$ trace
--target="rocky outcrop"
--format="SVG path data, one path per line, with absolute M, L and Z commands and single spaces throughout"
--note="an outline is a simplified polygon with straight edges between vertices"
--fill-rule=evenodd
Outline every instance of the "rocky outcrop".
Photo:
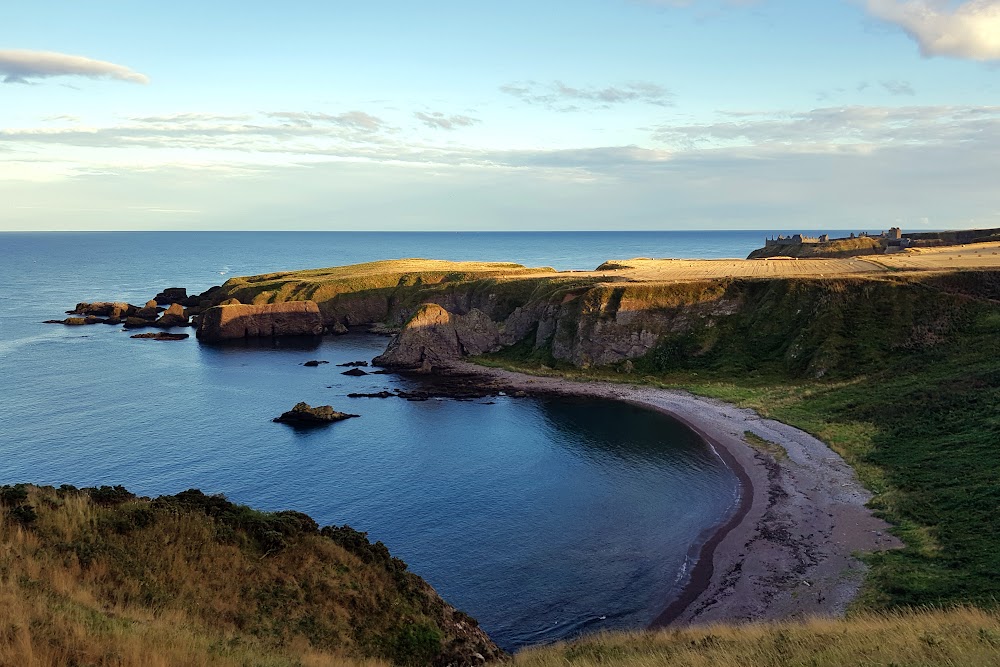
M 67 314 L 89 315 L 98 316 L 121 320 L 128 316 L 133 314 L 137 309 L 136 307 L 124 302 L 81 302 L 71 311 L 67 311 Z
M 274 422 L 303 427 L 320 426 L 359 416 L 354 414 L 342 413 L 335 410 L 330 405 L 313 407 L 304 402 L 300 402 L 289 411 L 272 420 Z
M 159 305 L 183 304 L 189 299 L 186 288 L 171 287 L 165 289 L 156 295 L 153 300 Z
M 487 316 L 475 308 L 465 315 L 454 315 L 437 304 L 429 303 L 421 306 L 400 332 L 390 343 L 385 353 L 372 361 L 374 365 L 387 367 L 417 369 L 428 372 L 435 366 L 469 355 L 478 355 L 500 348 L 499 327 Z
M 235 305 L 216 306 L 208 309 L 201 315 L 196 337 L 205 342 L 225 341 L 253 337 L 319 335 L 323 333 L 323 322 L 318 306 L 313 301 L 294 301 L 274 304 L 254 305 Z
M 154 325 L 161 328 L 165 328 L 187 326 L 189 323 L 189 319 L 183 307 L 178 303 L 174 303 L 155 321 Z

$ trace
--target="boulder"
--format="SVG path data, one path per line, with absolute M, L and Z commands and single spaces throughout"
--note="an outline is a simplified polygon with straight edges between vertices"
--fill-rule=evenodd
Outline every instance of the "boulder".
M 336 411 L 330 405 L 313 407 L 304 402 L 300 402 L 288 411 L 271 421 L 302 427 L 320 426 L 360 416 Z
M 61 324 L 73 326 L 88 325 L 96 324 L 106 322 L 102 319 L 91 315 L 84 317 L 70 317 L 63 320 L 47 320 L 42 323 L 49 324 Z
M 359 377 L 368 375 L 368 373 L 360 369 L 355 367 L 347 371 L 341 372 L 342 375 Z
M 438 366 L 466 355 L 478 355 L 500 349 L 499 327 L 487 316 L 475 308 L 465 315 L 453 315 L 439 305 L 430 303 L 422 305 L 390 343 L 385 353 L 375 358 L 372 363 L 377 366 L 416 369 L 427 372 Z
M 322 364 L 327 364 L 330 362 L 323 360 L 311 360 L 301 364 L 306 367 L 317 367 Z
M 143 328 L 153 326 L 153 322 L 150 320 L 133 316 L 126 318 L 123 327 L 127 329 Z
M 328 325 L 327 328 L 328 332 L 335 335 L 343 335 L 349 332 L 348 328 L 341 322 L 336 320 Z
M 207 342 L 230 340 L 251 337 L 317 335 L 323 334 L 323 322 L 317 303 L 310 301 L 292 301 L 273 304 L 251 305 L 226 305 L 209 308 L 202 314 L 197 331 L 198 338 Z
M 167 310 L 155 321 L 155 326 L 162 328 L 179 327 L 188 325 L 189 321 L 183 307 L 178 303 L 172 303 Z
M 366 367 L 369 365 L 367 361 L 360 360 L 362 361 L 355 361 L 337 364 L 337 366 L 342 367 Z

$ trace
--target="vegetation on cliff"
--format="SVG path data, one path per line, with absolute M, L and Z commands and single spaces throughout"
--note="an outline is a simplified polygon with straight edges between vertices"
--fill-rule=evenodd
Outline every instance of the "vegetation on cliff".
M 449 607 L 423 580 L 413 574 L 379 542 L 372 545 L 364 534 L 345 526 L 320 528 L 308 516 L 295 512 L 262 513 L 195 490 L 153 499 L 137 498 L 122 487 L 84 489 L 18 486 L 0 488 L 0 665 L 255 665 L 268 666 L 360 664 L 364 662 L 424 665 L 473 665 L 501 654 L 470 617 Z
M 875 495 L 874 508 L 894 525 L 906 548 L 869 557 L 872 568 L 860 605 L 870 608 L 965 603 L 994 607 L 1000 594 L 1000 517 L 995 510 L 998 502 L 1000 419 L 994 407 L 1000 403 L 1000 272 L 974 271 L 933 275 L 896 275 L 881 279 L 838 279 L 730 280 L 645 286 L 652 294 L 641 318 L 660 312 L 655 345 L 642 357 L 582 370 L 572 356 L 553 354 L 568 341 L 582 341 L 576 330 L 602 328 L 623 320 L 633 322 L 642 308 L 638 300 L 623 311 L 617 295 L 578 310 L 576 321 L 560 325 L 539 345 L 537 334 L 484 360 L 530 372 L 562 372 L 578 377 L 598 377 L 682 387 L 745 406 L 818 435 L 849 461 Z M 625 329 L 629 337 L 642 329 Z

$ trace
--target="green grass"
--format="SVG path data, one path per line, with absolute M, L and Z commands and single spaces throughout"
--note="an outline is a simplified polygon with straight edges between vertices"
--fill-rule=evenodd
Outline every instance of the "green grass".
M 854 466 L 864 484 L 876 494 L 872 506 L 905 542 L 905 548 L 868 557 L 871 568 L 859 605 L 870 609 L 967 603 L 993 607 L 1000 598 L 1000 407 L 1000 305 L 995 300 L 997 274 L 971 272 L 932 279 L 898 277 L 880 281 L 848 280 L 826 281 L 790 280 L 735 282 L 727 289 L 743 304 L 738 312 L 709 326 L 662 337 L 655 350 L 633 362 L 631 375 L 623 365 L 581 370 L 551 357 L 551 350 L 525 342 L 484 359 L 484 363 L 522 370 L 683 388 L 750 408 L 819 436 Z

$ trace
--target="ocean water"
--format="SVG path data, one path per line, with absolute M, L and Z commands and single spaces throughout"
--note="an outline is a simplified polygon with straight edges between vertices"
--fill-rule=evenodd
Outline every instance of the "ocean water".
M 454 605 L 470 613 L 508 650 L 597 630 L 644 627 L 676 594 L 704 531 L 724 518 L 734 503 L 736 478 L 693 433 L 669 417 L 621 404 L 589 400 L 499 398 L 492 401 L 349 399 L 347 393 L 420 386 L 421 380 L 393 375 L 343 376 L 336 364 L 372 358 L 383 350 L 388 339 L 360 332 L 314 341 L 281 340 L 223 346 L 131 340 L 119 327 L 42 325 L 82 301 L 123 300 L 142 304 L 165 286 L 183 286 L 196 293 L 231 276 L 402 257 L 511 261 L 567 269 L 591 269 L 607 259 L 635 257 L 745 256 L 768 232 L 547 234 L 185 233 L 0 234 L 0 483 L 123 485 L 142 495 L 173 493 L 194 487 L 263 509 L 304 511 L 323 524 L 348 524 L 382 541 Z M 323 430 L 300 432 L 269 420 L 302 400 L 362 415 Z M 315 369 L 300 366 L 310 358 L 332 362 Z

